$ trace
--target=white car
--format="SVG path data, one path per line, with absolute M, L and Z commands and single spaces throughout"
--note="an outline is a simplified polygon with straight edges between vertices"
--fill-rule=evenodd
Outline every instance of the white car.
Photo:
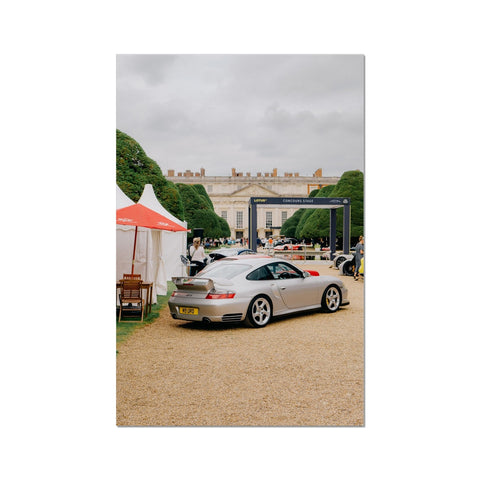
M 333 262 L 333 267 L 339 269 L 340 265 L 346 261 L 349 260 L 353 260 L 354 256 L 355 255 L 349 254 L 339 253 L 334 255 Z
M 300 269 L 288 261 L 275 259 L 270 257 L 251 255 L 243 255 L 221 259 L 209 265 L 194 277 L 173 277 L 176 288 L 168 302 L 171 315 L 175 319 L 186 321 L 213 322 L 237 322 L 244 321 L 251 327 L 263 327 L 275 316 L 322 308 L 326 313 L 333 313 L 344 305 L 348 305 L 348 291 L 341 280 L 337 277 L 322 275 L 314 275 Z

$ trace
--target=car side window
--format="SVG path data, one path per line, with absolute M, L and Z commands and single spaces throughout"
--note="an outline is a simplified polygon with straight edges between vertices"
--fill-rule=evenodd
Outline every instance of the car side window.
M 301 272 L 294 267 L 290 265 L 286 264 L 282 262 L 277 262 L 267 265 L 267 267 L 270 271 L 274 279 L 278 279 L 280 280 L 284 279 L 297 278 L 301 278 L 302 276 Z
M 256 280 L 254 281 L 263 280 L 271 280 L 274 278 L 273 277 L 269 269 L 268 269 L 264 266 L 261 267 L 255 270 L 248 275 L 246 276 L 247 280 Z

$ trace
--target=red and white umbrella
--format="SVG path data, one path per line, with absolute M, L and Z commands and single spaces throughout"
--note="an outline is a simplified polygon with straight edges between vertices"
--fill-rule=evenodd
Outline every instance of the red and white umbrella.
M 164 230 L 176 232 L 181 231 L 188 231 L 184 226 L 179 225 L 171 220 L 141 204 L 136 204 L 123 208 L 117 210 L 116 224 L 135 226 L 135 232 L 131 274 L 134 274 L 134 266 L 137 235 L 138 227 L 142 227 L 160 230 Z

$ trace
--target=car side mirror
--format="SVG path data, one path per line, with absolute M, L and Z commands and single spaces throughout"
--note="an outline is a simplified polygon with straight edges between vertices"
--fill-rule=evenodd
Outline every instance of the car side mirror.
M 304 271 L 303 274 L 303 278 L 307 278 L 311 276 L 312 275 L 308 272 Z

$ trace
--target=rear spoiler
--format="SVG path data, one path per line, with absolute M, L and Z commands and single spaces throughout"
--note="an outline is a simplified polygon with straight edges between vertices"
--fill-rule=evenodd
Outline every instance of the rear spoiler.
M 214 287 L 214 283 L 211 279 L 205 278 L 183 277 L 173 277 L 172 280 L 175 285 L 179 290 L 199 291 L 209 291 Z

